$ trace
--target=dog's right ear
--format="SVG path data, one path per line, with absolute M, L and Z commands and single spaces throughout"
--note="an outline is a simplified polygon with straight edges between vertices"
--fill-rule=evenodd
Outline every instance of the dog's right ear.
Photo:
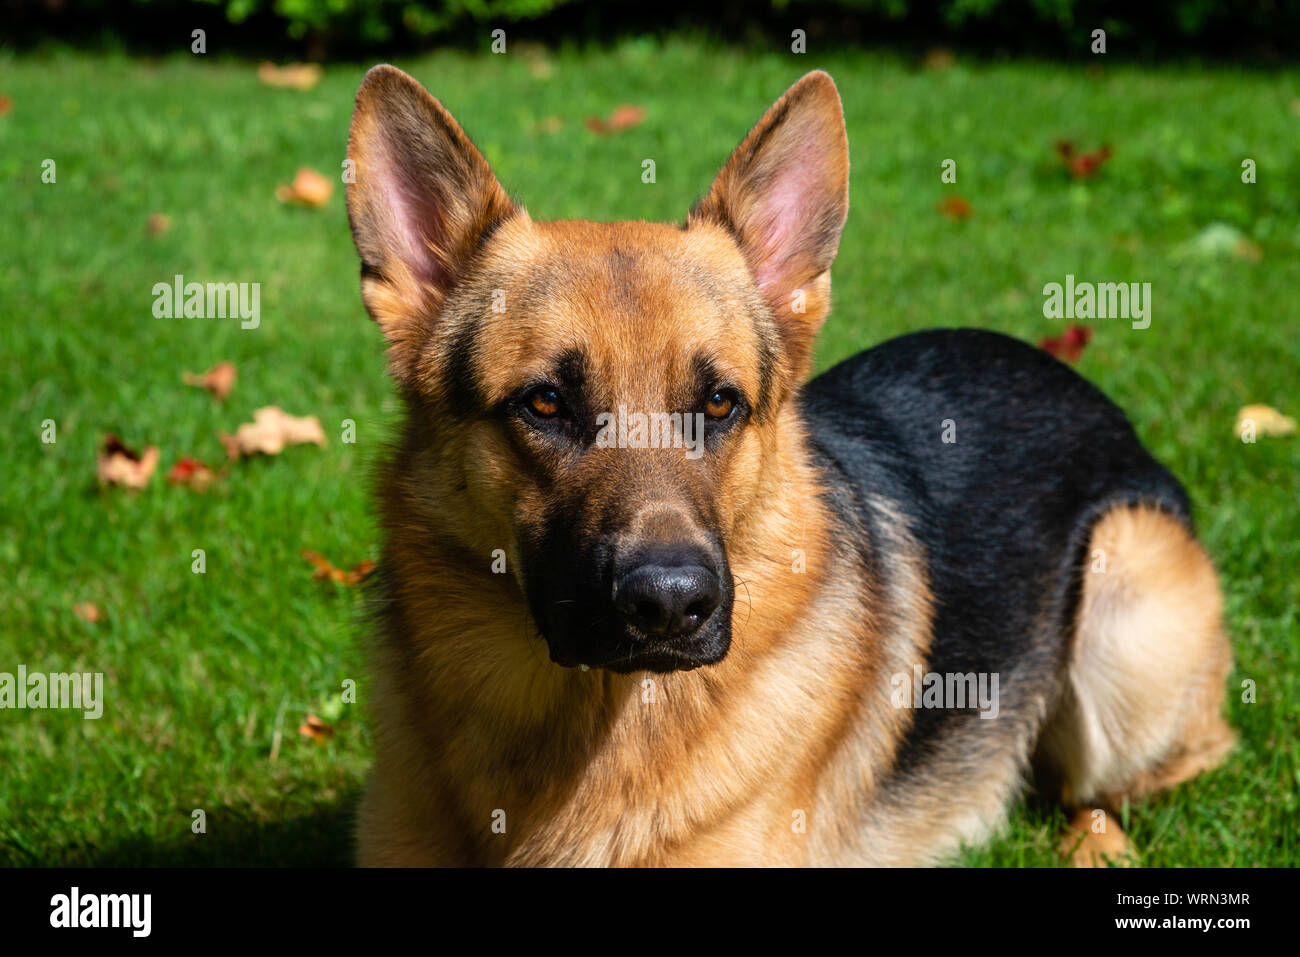
M 392 66 L 380 65 L 368 71 L 358 92 L 349 134 L 348 157 L 354 165 L 352 181 L 347 185 L 347 207 L 355 244 L 362 260 L 362 293 L 365 306 L 391 343 L 390 360 L 398 377 L 413 374 L 412 363 L 451 286 L 456 282 L 484 233 L 516 210 L 484 159 L 448 111 L 414 79 Z

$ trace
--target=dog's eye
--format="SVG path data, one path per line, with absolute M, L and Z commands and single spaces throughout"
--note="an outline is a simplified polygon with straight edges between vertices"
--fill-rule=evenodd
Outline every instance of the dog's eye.
M 705 412 L 711 419 L 724 419 L 730 415 L 735 406 L 735 397 L 729 390 L 718 390 L 705 402 Z
M 530 390 L 525 397 L 525 403 L 530 412 L 539 418 L 550 419 L 558 417 L 564 409 L 563 401 L 556 390 L 550 387 L 542 386 Z

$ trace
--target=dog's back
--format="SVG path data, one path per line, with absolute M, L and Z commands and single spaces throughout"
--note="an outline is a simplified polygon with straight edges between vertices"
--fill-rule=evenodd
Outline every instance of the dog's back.
M 1041 779 L 1071 806 L 1116 804 L 1124 797 L 1169 785 L 1216 762 L 1233 738 L 1217 714 L 1230 657 L 1219 626 L 1219 597 L 1213 570 L 1194 539 L 1188 499 L 1180 483 L 1142 447 L 1123 412 L 1087 381 L 1050 355 L 1009 337 L 980 330 L 933 330 L 902 336 L 850 358 L 810 382 L 801 396 L 814 448 L 831 485 L 855 490 L 837 503 L 843 525 L 870 550 L 880 511 L 867 502 L 887 500 L 923 551 L 933 612 L 932 640 L 922 667 L 927 677 L 998 676 L 994 721 L 982 721 L 977 702 L 917 708 L 882 791 L 881 803 L 898 811 L 885 830 L 899 830 L 902 818 L 952 817 L 974 780 L 1000 777 L 1006 790 L 1033 757 Z M 976 838 L 1005 794 L 971 802 L 969 839 Z

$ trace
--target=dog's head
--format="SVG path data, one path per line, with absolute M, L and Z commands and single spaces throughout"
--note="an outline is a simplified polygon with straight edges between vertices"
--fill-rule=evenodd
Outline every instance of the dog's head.
M 358 94 L 348 145 L 356 174 L 346 193 L 367 308 L 390 342 L 390 366 L 410 402 L 404 491 L 417 518 L 438 529 L 430 549 L 458 543 L 472 561 L 514 574 L 554 662 L 621 671 L 687 669 L 720 661 L 730 646 L 734 587 L 727 546 L 760 496 L 771 495 L 778 418 L 809 367 L 813 338 L 829 307 L 829 272 L 847 212 L 847 145 L 839 98 L 829 75 L 809 73 L 781 97 L 745 139 L 683 224 L 535 222 L 507 194 L 452 116 L 414 80 L 391 66 L 370 70 Z

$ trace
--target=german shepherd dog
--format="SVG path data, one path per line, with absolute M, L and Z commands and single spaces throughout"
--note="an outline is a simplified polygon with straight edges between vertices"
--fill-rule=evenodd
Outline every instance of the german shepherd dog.
M 840 100 L 829 75 L 813 71 L 790 88 L 751 130 L 682 224 L 534 220 L 503 189 L 451 114 L 406 73 L 379 65 L 361 83 L 348 140 L 356 175 L 346 194 L 366 307 L 388 341 L 388 363 L 410 413 L 378 480 L 383 542 L 371 696 L 376 760 L 359 815 L 359 861 L 365 865 L 908 865 L 937 863 L 994 832 L 1030 776 L 1089 826 L 1072 846 L 1093 862 L 1124 853 L 1125 837 L 1103 811 L 1216 765 L 1234 739 L 1219 711 L 1231 662 L 1215 569 L 1194 536 L 1186 492 L 1140 445 L 1124 414 L 1095 388 L 1048 354 L 993 332 L 939 329 L 903 336 L 855 356 L 808 383 L 815 335 L 830 309 L 830 270 L 848 210 L 848 147 Z

